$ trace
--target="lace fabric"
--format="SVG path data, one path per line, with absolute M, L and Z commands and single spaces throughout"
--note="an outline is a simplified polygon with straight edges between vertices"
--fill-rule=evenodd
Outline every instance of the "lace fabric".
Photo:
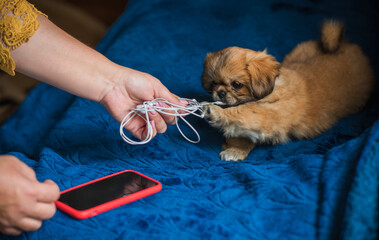
M 40 14 L 45 15 L 39 11 L 31 4 L 25 0 L 1 0 L 0 3 L 0 69 L 4 71 L 13 76 L 15 75 L 15 64 L 13 60 L 10 55 L 11 51 L 12 51 L 23 44 L 29 40 L 29 39 L 39 27 L 39 22 L 36 17 Z

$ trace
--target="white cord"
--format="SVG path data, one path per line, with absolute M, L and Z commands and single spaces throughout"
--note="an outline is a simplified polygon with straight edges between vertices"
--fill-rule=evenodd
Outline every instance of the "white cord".
M 192 115 L 202 118 L 204 118 L 204 113 L 201 107 L 208 104 L 224 105 L 224 103 L 219 101 L 210 103 L 206 102 L 202 103 L 197 102 L 195 99 L 180 98 L 180 100 L 185 100 L 190 103 L 186 106 L 182 106 L 169 102 L 165 99 L 161 98 L 158 98 L 151 101 L 146 101 L 142 104 L 133 109 L 125 116 L 120 125 L 120 134 L 124 141 L 130 144 L 135 145 L 140 145 L 148 143 L 152 139 L 153 135 L 153 128 L 150 122 L 148 111 L 154 111 L 171 116 L 175 116 L 176 124 L 179 131 L 186 140 L 192 143 L 197 143 L 200 141 L 200 137 L 198 133 L 192 125 L 188 121 L 184 119 L 185 116 Z M 137 115 L 146 121 L 147 127 L 147 134 L 146 138 L 139 142 L 129 139 L 124 133 L 124 127 Z M 180 117 L 193 131 L 197 135 L 197 140 L 192 140 L 185 136 L 178 124 L 178 117 Z M 163 106 L 168 105 L 165 107 Z

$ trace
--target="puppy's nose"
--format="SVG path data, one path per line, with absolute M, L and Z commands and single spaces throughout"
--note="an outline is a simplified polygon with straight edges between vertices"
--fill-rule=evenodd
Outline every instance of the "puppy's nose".
M 226 92 L 222 90 L 218 91 L 217 93 L 220 99 L 222 99 L 226 96 Z

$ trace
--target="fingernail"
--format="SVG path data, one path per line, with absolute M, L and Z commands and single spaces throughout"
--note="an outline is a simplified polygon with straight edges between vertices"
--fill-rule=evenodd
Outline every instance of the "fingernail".
M 164 104 L 160 102 L 158 102 L 157 105 L 161 107 L 164 107 Z
M 188 100 L 180 99 L 179 100 L 180 102 L 184 104 L 187 104 L 188 106 L 189 102 Z
M 155 121 L 153 120 L 150 122 L 153 129 L 155 129 L 156 128 L 155 123 Z
M 154 109 L 150 108 L 148 109 L 149 111 L 152 115 L 156 115 L 157 113 Z

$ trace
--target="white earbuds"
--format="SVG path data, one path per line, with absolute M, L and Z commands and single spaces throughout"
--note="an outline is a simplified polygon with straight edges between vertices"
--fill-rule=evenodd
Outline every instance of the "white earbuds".
M 198 133 L 195 129 L 184 117 L 191 114 L 200 118 L 204 118 L 204 113 L 202 109 L 202 106 L 209 104 L 225 105 L 219 101 L 211 103 L 203 102 L 205 103 L 199 103 L 194 99 L 180 98 L 180 100 L 185 100 L 190 103 L 186 106 L 182 106 L 169 102 L 165 99 L 161 98 L 158 98 L 151 101 L 146 101 L 142 104 L 133 109 L 125 116 L 120 125 L 120 134 L 124 141 L 130 144 L 135 145 L 140 145 L 148 143 L 152 139 L 153 135 L 153 128 L 150 122 L 148 111 L 154 111 L 168 115 L 175 116 L 176 124 L 179 131 L 186 140 L 192 143 L 197 143 L 200 141 L 200 137 Z M 147 127 L 147 134 L 146 138 L 139 142 L 129 139 L 124 133 L 124 127 L 137 115 L 146 121 Z M 192 140 L 185 136 L 178 124 L 178 117 L 180 117 L 193 131 L 197 135 L 197 140 Z M 166 105 L 166 107 L 162 107 Z

